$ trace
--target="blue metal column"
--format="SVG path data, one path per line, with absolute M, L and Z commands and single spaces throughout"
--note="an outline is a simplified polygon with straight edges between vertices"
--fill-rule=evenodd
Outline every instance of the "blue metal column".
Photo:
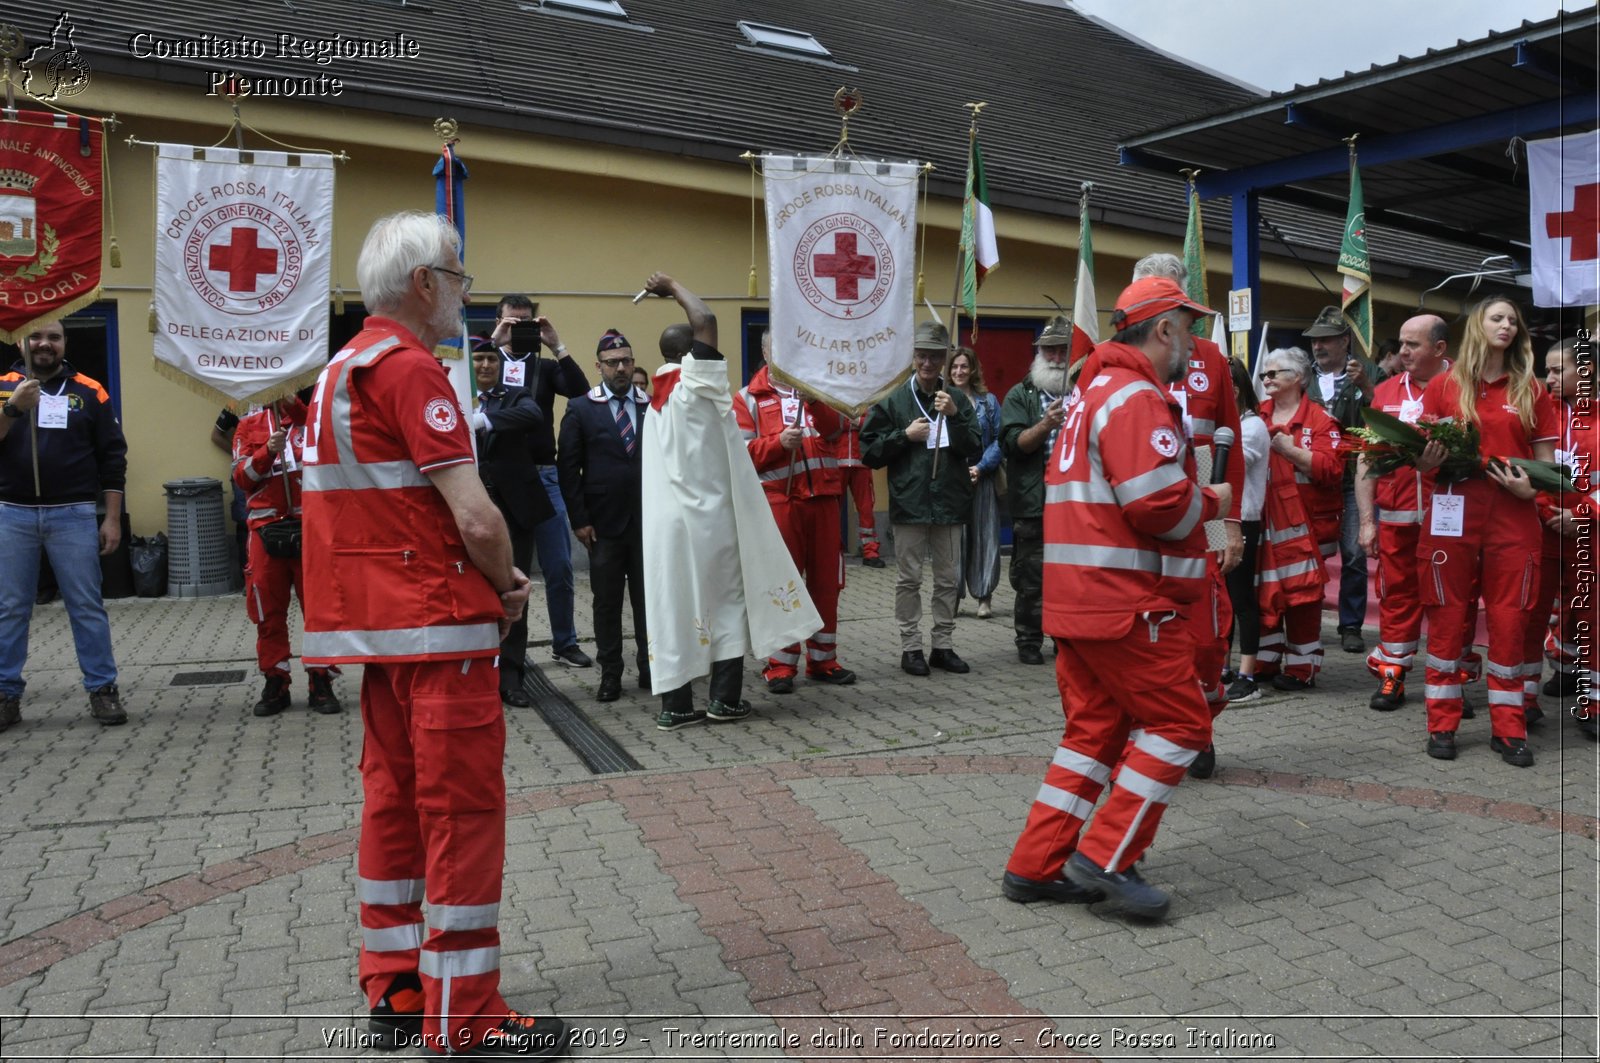
M 1261 331 L 1263 309 L 1260 296 L 1260 254 L 1259 237 L 1260 223 L 1258 195 L 1254 189 L 1235 193 L 1232 197 L 1232 225 L 1233 289 L 1250 288 L 1252 303 L 1252 321 L 1245 360 L 1247 367 L 1254 371 L 1254 360 Z

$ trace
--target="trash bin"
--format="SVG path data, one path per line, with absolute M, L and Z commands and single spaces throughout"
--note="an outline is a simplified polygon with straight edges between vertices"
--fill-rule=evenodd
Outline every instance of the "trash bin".
M 237 589 L 236 570 L 230 555 L 221 482 L 208 476 L 169 481 L 164 484 L 168 505 L 169 560 L 167 594 L 171 597 L 200 597 L 227 594 Z

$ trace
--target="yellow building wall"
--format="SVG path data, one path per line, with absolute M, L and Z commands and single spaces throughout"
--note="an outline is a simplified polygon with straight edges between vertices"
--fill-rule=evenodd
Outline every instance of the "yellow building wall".
M 642 365 L 653 371 L 659 364 L 655 338 L 682 313 L 664 300 L 630 301 L 653 270 L 665 270 L 707 298 L 720 318 L 724 347 L 737 365 L 741 310 L 766 308 L 767 275 L 764 220 L 758 203 L 755 254 L 761 298 L 745 296 L 752 255 L 749 169 L 735 158 L 722 163 L 470 127 L 460 130 L 459 154 L 467 166 L 468 270 L 475 275 L 474 303 L 491 307 L 507 291 L 533 296 L 593 382 L 595 341 L 609 327 L 628 334 Z M 201 90 L 98 77 L 74 103 L 85 113 L 116 112 L 122 125 L 107 139 L 122 269 L 105 271 L 105 297 L 116 302 L 124 423 L 131 450 L 127 502 L 137 534 L 165 528 L 164 481 L 191 476 L 228 477 L 227 459 L 207 442 L 219 405 L 154 373 L 149 316 L 153 267 L 153 151 L 125 145 L 124 138 L 210 145 L 224 139 L 232 115 L 225 100 L 204 97 Z M 352 304 L 360 299 L 354 272 L 361 241 L 374 218 L 393 211 L 434 207 L 433 165 L 441 143 L 427 121 L 320 105 L 244 102 L 245 147 L 281 151 L 268 137 L 300 147 L 345 150 L 351 159 L 336 168 L 334 278 Z M 1076 267 L 1077 221 L 1000 209 L 996 219 L 1002 263 L 982 288 L 980 313 L 1048 317 L 1045 292 L 1071 307 Z M 1137 258 L 1157 250 L 1181 251 L 1181 237 L 1163 238 L 1107 226 L 1095 226 L 1096 276 L 1102 335 L 1109 333 L 1108 315 Z M 1330 300 L 1299 263 L 1264 261 L 1258 319 L 1309 319 Z M 954 200 L 929 201 L 924 276 L 927 296 L 942 313 L 951 291 L 961 210 Z M 1419 293 L 1380 283 L 1376 335 L 1393 335 Z M 1208 271 L 1213 304 L 1224 301 L 1230 266 L 1224 249 L 1212 248 Z M 1336 292 L 1338 279 L 1331 266 L 1320 274 Z

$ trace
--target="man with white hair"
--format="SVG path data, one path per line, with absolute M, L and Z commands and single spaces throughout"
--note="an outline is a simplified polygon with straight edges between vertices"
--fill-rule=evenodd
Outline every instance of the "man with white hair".
M 549 1056 L 564 1050 L 565 1026 L 558 1018 L 533 1019 L 510 1010 L 499 991 L 498 915 L 505 847 L 504 723 L 497 658 L 504 633 L 525 608 L 530 582 L 514 565 L 508 529 L 475 470 L 470 422 L 432 349 L 457 333 L 473 279 L 462 268 L 459 237 L 447 221 L 432 213 L 406 212 L 379 219 L 368 234 L 356 265 L 364 303 L 374 314 L 321 374 L 310 406 L 303 478 L 306 600 L 303 658 L 308 666 L 365 664 L 360 700 L 365 742 L 361 767 L 365 800 L 358 854 L 361 948 L 358 977 L 371 1007 L 369 1027 L 379 1048 L 420 1047 L 424 1054 Z
M 1028 375 L 1009 390 L 1001 411 L 1000 443 L 1007 460 L 1008 503 L 1013 522 L 1012 555 L 1008 578 L 1015 593 L 1013 619 L 1018 659 L 1023 664 L 1042 665 L 1043 519 L 1045 466 L 1066 414 L 1065 407 L 1074 376 L 1070 362 L 1073 325 L 1067 317 L 1058 315 L 1045 324 L 1035 345 L 1035 356 Z

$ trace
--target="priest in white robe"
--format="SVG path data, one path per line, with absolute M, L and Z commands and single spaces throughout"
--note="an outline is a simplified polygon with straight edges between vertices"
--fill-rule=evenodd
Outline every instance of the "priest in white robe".
M 644 555 L 650 666 L 654 690 L 662 699 L 657 728 L 671 730 L 706 721 L 731 722 L 747 718 L 753 710 L 741 695 L 745 655 L 763 658 L 820 630 L 820 618 L 776 526 L 734 418 L 727 362 L 717 348 L 716 318 L 701 299 L 667 275 L 656 272 L 645 285 L 650 294 L 675 299 L 685 310 L 689 323 L 670 326 L 660 337 L 665 364 L 656 375 L 642 453 Z M 697 709 L 689 683 L 710 674 L 708 707 Z

